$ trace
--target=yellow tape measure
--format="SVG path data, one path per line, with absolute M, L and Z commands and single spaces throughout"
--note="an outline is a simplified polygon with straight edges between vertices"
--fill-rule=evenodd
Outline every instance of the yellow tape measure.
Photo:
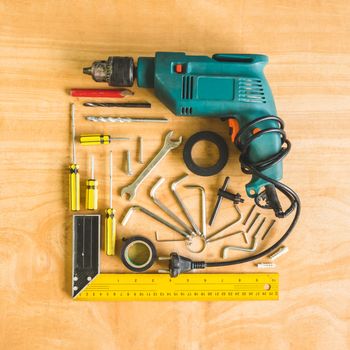
M 234 274 L 184 274 L 172 279 L 167 274 L 99 274 L 81 291 L 74 298 L 75 300 L 88 301 L 208 301 L 231 300 L 278 300 L 279 296 L 279 275 L 276 273 L 238 273 Z

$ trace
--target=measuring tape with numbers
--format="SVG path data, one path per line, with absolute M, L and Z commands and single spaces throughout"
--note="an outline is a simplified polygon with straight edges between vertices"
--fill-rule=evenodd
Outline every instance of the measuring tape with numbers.
M 106 274 L 100 273 L 100 215 L 73 215 L 73 246 L 72 295 L 75 300 L 98 301 L 166 301 L 183 301 L 190 300 L 207 301 L 230 300 L 278 300 L 279 292 L 279 275 L 275 273 L 196 274 L 182 274 L 175 278 L 171 278 L 166 274 Z
M 279 275 L 276 273 L 248 273 L 240 274 L 184 274 L 172 279 L 168 275 L 162 274 L 99 274 L 79 293 L 75 296 L 75 300 L 96 301 L 189 301 L 246 300 L 278 300 L 279 294 Z

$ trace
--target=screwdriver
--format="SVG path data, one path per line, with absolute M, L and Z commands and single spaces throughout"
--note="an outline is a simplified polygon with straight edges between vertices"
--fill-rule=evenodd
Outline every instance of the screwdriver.
M 79 166 L 76 161 L 76 157 L 75 134 L 75 105 L 71 103 L 71 124 L 73 155 L 72 163 L 69 167 L 69 204 L 70 210 L 75 211 L 80 211 L 80 185 Z
M 87 180 L 86 181 L 86 191 L 85 204 L 85 208 L 88 210 L 96 210 L 98 207 L 98 182 L 95 178 L 94 173 L 94 156 L 91 156 L 91 178 Z
M 112 189 L 112 151 L 110 151 L 109 167 L 110 167 L 109 171 L 110 181 L 110 202 L 109 206 L 110 207 L 105 210 L 106 217 L 105 215 L 105 251 L 106 255 L 115 255 L 116 232 L 116 226 L 115 209 L 113 208 L 112 201 L 113 194 Z
M 110 141 L 117 140 L 129 140 L 129 138 L 123 137 L 111 137 L 110 135 L 96 134 L 85 134 L 80 136 L 80 143 L 83 145 L 91 145 L 108 144 L 112 142 Z

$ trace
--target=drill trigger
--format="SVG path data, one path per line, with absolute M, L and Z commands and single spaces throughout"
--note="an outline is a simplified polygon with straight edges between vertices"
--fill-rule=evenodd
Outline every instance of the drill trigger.
M 228 121 L 229 129 L 229 133 L 231 137 L 231 140 L 233 143 L 239 131 L 240 127 L 237 119 L 233 118 L 229 118 Z

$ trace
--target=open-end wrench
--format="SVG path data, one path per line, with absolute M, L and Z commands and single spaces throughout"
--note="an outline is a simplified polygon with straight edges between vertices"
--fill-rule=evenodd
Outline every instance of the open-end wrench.
M 125 194 L 128 195 L 128 200 L 132 200 L 136 195 L 136 191 L 140 185 L 156 166 L 167 154 L 171 150 L 176 148 L 181 145 L 182 141 L 182 136 L 180 136 L 178 140 L 171 140 L 172 135 L 174 131 L 169 131 L 165 137 L 163 146 L 156 156 L 152 159 L 139 175 L 134 182 L 125 187 L 122 188 L 121 193 L 121 197 Z

